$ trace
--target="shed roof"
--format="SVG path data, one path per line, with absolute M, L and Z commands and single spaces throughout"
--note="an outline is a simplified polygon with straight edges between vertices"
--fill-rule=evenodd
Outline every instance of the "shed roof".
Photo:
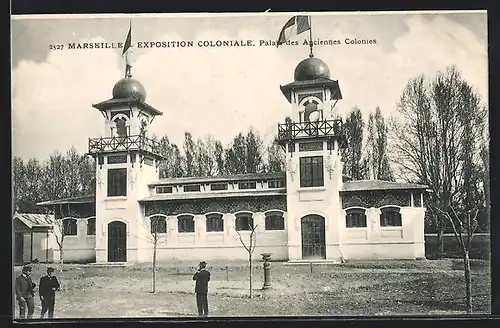
M 45 214 L 25 213 L 15 213 L 13 219 L 17 219 L 21 221 L 23 223 L 29 228 L 38 227 L 52 227 L 54 222 L 54 215 Z
M 95 195 L 88 195 L 84 196 L 74 197 L 55 200 L 47 201 L 37 203 L 38 206 L 54 205 L 65 204 L 71 203 L 69 204 L 82 203 L 94 203 L 95 201 Z

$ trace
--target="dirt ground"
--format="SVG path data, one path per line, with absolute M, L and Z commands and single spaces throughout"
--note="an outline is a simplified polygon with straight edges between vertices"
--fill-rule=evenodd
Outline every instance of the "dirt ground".
M 253 289 L 254 298 L 249 298 L 248 262 L 215 262 L 208 265 L 212 277 L 209 287 L 209 307 L 211 316 L 271 316 L 304 315 L 350 316 L 363 315 L 438 315 L 464 313 L 465 297 L 462 266 L 460 260 L 421 260 L 423 261 L 358 262 L 339 264 L 294 265 L 283 263 L 272 263 L 272 289 L 263 291 L 263 271 L 261 262 L 254 262 Z M 152 293 L 151 265 L 142 264 L 129 265 L 124 267 L 105 267 L 93 265 L 66 264 L 63 272 L 55 272 L 63 285 L 56 297 L 55 317 L 60 318 L 174 317 L 187 317 L 196 315 L 193 275 L 197 263 L 178 262 L 158 265 L 157 272 L 156 293 Z M 473 301 L 475 313 L 490 313 L 490 269 L 487 261 L 475 260 L 473 264 Z M 33 277 L 36 284 L 46 268 L 45 264 L 34 265 Z M 40 314 L 40 302 L 37 294 L 35 301 L 35 318 Z M 16 266 L 14 275 L 20 274 L 20 268 Z M 19 310 L 16 303 L 16 317 Z

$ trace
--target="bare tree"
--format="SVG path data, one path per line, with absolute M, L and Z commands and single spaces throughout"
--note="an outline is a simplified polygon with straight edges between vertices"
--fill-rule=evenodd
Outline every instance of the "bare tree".
M 167 223 L 165 217 L 159 216 L 151 216 L 146 225 L 146 222 L 143 222 L 142 226 L 146 231 L 146 237 L 138 236 L 138 238 L 144 240 L 152 245 L 153 250 L 152 259 L 152 293 L 156 292 L 157 251 L 158 245 L 166 241 L 167 227 Z
M 249 269 L 249 298 L 252 298 L 252 266 L 253 254 L 256 247 L 256 229 L 258 225 L 253 226 L 253 221 L 252 224 L 248 225 L 250 233 L 248 247 L 247 245 L 244 241 L 240 233 L 236 228 L 235 230 L 239 237 L 240 242 L 248 253 Z
M 64 244 L 65 236 L 68 235 L 69 230 L 71 221 L 69 220 L 74 220 L 70 218 L 68 219 L 56 219 L 55 217 L 54 221 L 53 231 L 59 251 L 59 260 L 60 272 L 62 272 L 64 268 Z M 55 216 L 55 212 L 54 215 Z

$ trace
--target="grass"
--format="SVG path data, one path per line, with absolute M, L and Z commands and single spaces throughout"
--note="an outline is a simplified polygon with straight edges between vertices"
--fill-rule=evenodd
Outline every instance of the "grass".
M 253 281 L 255 298 L 248 299 L 248 264 L 244 262 L 211 262 L 208 267 L 212 274 L 209 296 L 209 305 L 212 316 L 271 316 L 294 315 L 402 315 L 421 314 L 437 315 L 463 313 L 465 304 L 462 272 L 459 260 L 448 259 L 444 260 L 354 262 L 335 265 L 314 265 L 311 270 L 310 265 L 291 265 L 284 263 L 272 263 L 272 290 L 262 291 L 263 275 L 262 262 L 256 262 Z M 145 263 L 120 267 L 97 267 L 89 265 L 66 264 L 63 272 L 57 274 L 62 284 L 62 290 L 58 293 L 56 303 L 56 318 L 164 317 L 193 316 L 196 310 L 192 276 L 196 263 L 177 262 L 159 264 L 157 275 L 157 293 L 151 294 L 151 267 Z M 475 313 L 490 313 L 490 276 L 488 262 L 477 260 L 473 268 L 473 301 Z M 34 265 L 33 277 L 36 282 L 43 273 L 45 265 Z M 35 316 L 41 309 L 37 298 Z M 15 275 L 19 274 L 20 268 L 15 267 Z
M 470 257 L 474 259 L 481 259 L 489 261 L 491 252 L 490 243 L 490 235 L 478 235 L 473 238 L 471 248 L 471 252 Z M 462 256 L 460 248 L 454 236 L 445 236 L 443 240 L 444 242 L 444 251 L 443 258 L 461 258 Z M 426 256 L 427 259 L 434 259 L 438 258 L 438 241 L 437 236 L 426 236 L 425 240 Z

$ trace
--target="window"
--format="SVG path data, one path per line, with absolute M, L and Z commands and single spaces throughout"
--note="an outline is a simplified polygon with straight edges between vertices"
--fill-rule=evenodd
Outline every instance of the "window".
M 282 188 L 286 185 L 284 185 L 284 180 L 270 180 L 272 181 L 268 181 L 268 188 Z
M 284 218 L 282 213 L 280 212 L 274 212 L 270 213 L 266 213 L 265 222 L 265 230 L 284 230 Z
M 223 227 L 223 219 L 221 214 L 208 214 L 206 217 L 206 231 L 209 232 L 221 232 L 224 230 Z
M 151 229 L 151 233 L 166 233 L 167 231 L 167 226 L 166 219 L 165 217 L 155 216 L 150 218 Z
M 256 189 L 256 182 L 242 182 L 238 184 L 238 189 L 242 190 L 247 189 Z
M 114 120 L 114 121 L 116 125 L 116 133 L 118 137 L 126 137 L 127 135 L 127 121 L 125 118 L 121 117 Z
M 173 190 L 172 186 L 164 186 L 160 187 L 156 187 L 156 193 L 159 194 L 172 193 L 172 188 Z
M 195 226 L 194 217 L 189 215 L 185 215 L 183 216 L 179 216 L 178 219 L 178 232 L 181 233 L 190 233 L 195 232 Z
M 235 227 L 237 231 L 251 231 L 253 227 L 253 221 L 252 214 L 250 213 L 241 213 L 236 215 L 235 223 Z
M 367 221 L 366 217 L 365 210 L 361 209 L 351 209 L 346 211 L 346 228 L 362 228 L 367 227 Z
M 300 157 L 300 187 L 313 187 L 324 186 L 324 180 L 323 157 L 321 156 L 316 156 L 312 157 Z
M 64 235 L 69 236 L 76 236 L 77 234 L 77 220 L 75 219 L 64 219 L 62 222 L 63 225 Z
M 87 220 L 87 235 L 95 235 L 96 233 L 96 220 L 95 218 L 91 218 Z
M 108 197 L 119 196 L 127 196 L 127 168 L 121 168 L 119 169 L 108 169 L 108 182 L 107 195 Z
M 402 226 L 402 220 L 401 215 L 399 211 L 399 208 L 393 207 L 389 207 L 385 208 L 382 208 L 381 211 L 382 212 L 380 216 L 380 226 L 383 227 L 398 227 Z
M 183 188 L 184 192 L 199 192 L 200 190 L 200 185 L 198 184 L 194 185 L 185 185 Z
M 223 190 L 228 190 L 228 183 L 215 183 L 210 185 L 210 190 L 214 191 Z

